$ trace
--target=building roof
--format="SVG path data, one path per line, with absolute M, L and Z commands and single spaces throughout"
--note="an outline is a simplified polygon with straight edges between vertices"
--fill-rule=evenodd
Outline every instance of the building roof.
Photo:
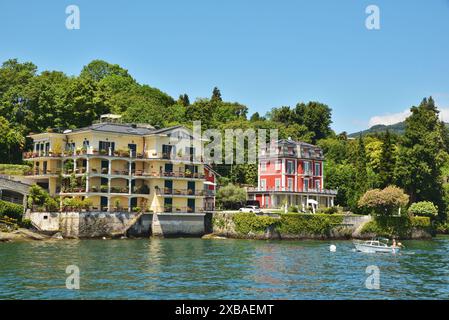
M 103 123 L 98 123 L 85 127 L 71 130 L 71 132 L 65 132 L 68 133 L 72 133 L 84 131 L 88 131 L 90 130 L 100 132 L 110 132 L 122 134 L 147 135 L 151 134 L 155 131 L 154 127 L 149 128 L 131 124 L 125 124 L 105 122 Z
M 290 144 L 304 146 L 314 148 L 319 148 L 318 146 L 308 143 L 301 141 L 296 141 L 289 139 L 281 139 L 276 142 L 279 144 Z

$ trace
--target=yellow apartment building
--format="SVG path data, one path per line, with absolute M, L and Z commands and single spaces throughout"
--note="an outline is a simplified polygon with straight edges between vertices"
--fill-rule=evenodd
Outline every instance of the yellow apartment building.
M 61 132 L 44 132 L 30 135 L 33 141 L 33 151 L 24 153 L 24 159 L 33 163 L 28 178 L 48 191 L 52 195 L 58 195 L 62 204 L 65 198 L 90 199 L 92 206 L 89 211 L 126 211 L 137 210 L 158 213 L 203 213 L 207 197 L 215 197 L 208 190 L 208 183 L 204 174 L 204 162 L 195 143 L 190 131 L 181 126 L 159 129 L 148 125 L 134 124 L 124 124 L 110 121 L 114 118 L 111 114 L 108 120 L 87 127 Z

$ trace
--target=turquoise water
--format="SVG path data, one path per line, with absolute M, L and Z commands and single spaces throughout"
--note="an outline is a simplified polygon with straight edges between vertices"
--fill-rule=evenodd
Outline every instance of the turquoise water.
M 210 299 L 444 299 L 449 299 L 449 237 L 440 237 L 432 241 L 412 241 L 404 242 L 407 248 L 401 255 L 355 253 L 351 241 L 272 241 L 177 239 L 108 240 L 68 240 L 49 242 L 0 243 L 0 299 Z M 380 269 L 380 290 L 372 290 L 365 288 L 366 266 L 375 265 Z M 80 290 L 67 290 L 65 284 L 67 275 L 65 271 L 68 265 L 77 265 L 80 270 Z M 337 245 L 337 252 L 329 253 L 329 247 L 332 243 Z

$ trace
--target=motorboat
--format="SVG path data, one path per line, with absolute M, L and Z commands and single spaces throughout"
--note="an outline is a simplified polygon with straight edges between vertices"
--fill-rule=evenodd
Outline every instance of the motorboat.
M 389 240 L 390 239 L 384 238 L 374 238 L 371 240 L 364 241 L 360 240 L 356 240 L 353 242 L 357 251 L 363 252 L 366 253 L 397 253 L 400 251 L 400 247 L 397 245 L 393 246 L 388 244 Z

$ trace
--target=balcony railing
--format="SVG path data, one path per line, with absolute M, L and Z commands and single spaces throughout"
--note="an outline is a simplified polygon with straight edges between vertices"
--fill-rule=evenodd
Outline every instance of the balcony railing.
M 117 193 L 128 194 L 129 192 L 129 188 L 127 187 L 119 187 L 111 186 L 110 189 L 110 193 Z
M 149 208 L 154 212 L 159 213 L 203 213 L 205 208 L 201 207 L 197 207 L 177 206 L 172 206 L 166 205 L 168 206 L 158 207 L 153 207 Z
M 215 190 L 213 190 L 205 189 L 204 191 L 204 195 L 208 197 L 212 197 L 215 196 L 216 193 Z
M 165 188 L 161 189 L 156 189 L 156 194 L 159 195 L 165 195 L 184 196 L 204 196 L 204 190 L 181 189 L 172 188 Z
M 55 153 L 57 152 L 45 151 L 36 152 L 30 151 L 23 153 L 23 159 L 30 159 L 42 157 L 53 157 L 57 158 L 62 157 L 68 157 L 85 156 L 83 155 L 92 156 L 99 156 L 108 157 L 140 159 L 156 159 L 169 160 L 189 162 L 203 162 L 204 158 L 202 155 L 183 155 L 168 153 L 157 152 L 153 152 L 147 151 L 143 153 L 139 153 L 131 151 L 109 150 L 83 149 L 79 150 L 71 150 Z
M 283 187 L 278 187 L 280 188 L 273 187 L 275 188 L 247 188 L 248 193 L 249 192 L 280 192 L 301 193 L 318 193 L 323 194 L 336 195 L 338 190 L 320 189 L 310 188 L 297 191 L 294 191 L 294 189 Z
M 61 173 L 61 170 L 54 170 L 46 169 L 48 170 L 40 169 L 31 169 L 30 171 L 26 172 L 25 173 L 26 176 L 34 176 L 41 175 L 39 176 L 46 175 L 57 175 Z
M 313 171 L 311 170 L 304 170 L 303 175 L 312 176 L 313 176 Z

